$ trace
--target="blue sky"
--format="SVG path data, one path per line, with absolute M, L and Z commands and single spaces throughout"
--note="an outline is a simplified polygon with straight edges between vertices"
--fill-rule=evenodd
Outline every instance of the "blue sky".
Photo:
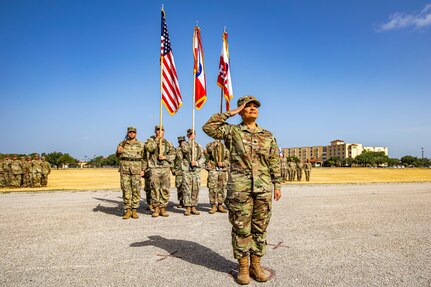
M 420 157 L 423 146 L 426 158 L 431 156 L 431 1 L 384 0 L 380 1 L 298 1 L 147 1 L 27 0 L 13 1 L 1 0 L 0 5 L 0 136 L 0 153 L 66 152 L 79 159 L 96 155 L 110 155 L 123 138 L 127 126 L 137 126 L 139 139 L 144 140 L 153 134 L 154 127 L 159 121 L 160 81 L 160 7 L 164 4 L 184 105 L 175 116 L 170 116 L 164 108 L 163 121 L 166 128 L 166 137 L 176 145 L 176 137 L 184 134 L 191 125 L 193 65 L 192 44 L 193 26 L 198 22 L 201 29 L 207 78 L 208 100 L 202 109 L 195 112 L 199 143 L 205 144 L 211 140 L 199 128 L 211 115 L 218 111 L 220 90 L 216 84 L 223 27 L 228 27 L 234 102 L 242 95 L 253 94 L 261 100 L 259 124 L 274 133 L 281 147 L 324 145 L 335 139 L 372 146 L 388 146 L 391 158 L 409 154 Z M 233 118 L 230 123 L 238 123 L 239 119 Z

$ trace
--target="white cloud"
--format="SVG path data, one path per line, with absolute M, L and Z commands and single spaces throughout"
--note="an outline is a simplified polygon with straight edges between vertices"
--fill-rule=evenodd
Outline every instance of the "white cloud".
M 378 31 L 386 31 L 410 27 L 417 29 L 424 28 L 431 25 L 431 4 L 427 4 L 421 11 L 409 14 L 397 12 L 389 16 L 389 20 L 385 23 L 379 26 Z

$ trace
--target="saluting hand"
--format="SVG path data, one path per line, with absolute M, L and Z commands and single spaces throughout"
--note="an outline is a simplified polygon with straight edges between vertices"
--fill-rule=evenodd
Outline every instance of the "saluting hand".
M 244 104 L 243 104 L 235 109 L 229 111 L 230 113 L 231 118 L 233 116 L 234 116 L 243 110 L 246 104 L 245 102 Z

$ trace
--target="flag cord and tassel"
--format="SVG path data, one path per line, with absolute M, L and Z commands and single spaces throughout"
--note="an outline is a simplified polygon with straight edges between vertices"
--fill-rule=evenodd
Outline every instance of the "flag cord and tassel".
M 160 106 L 160 115 L 159 122 L 160 132 L 163 128 L 163 120 L 162 116 L 163 112 L 163 56 L 161 56 L 160 75 L 160 89 L 161 93 Z M 159 142 L 159 151 L 162 151 L 162 139 L 160 139 Z

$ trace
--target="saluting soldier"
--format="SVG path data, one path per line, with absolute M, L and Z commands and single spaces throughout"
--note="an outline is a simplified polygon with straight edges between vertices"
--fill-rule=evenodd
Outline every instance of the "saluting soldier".
M 216 140 L 207 144 L 206 149 L 208 156 L 205 166 L 206 170 L 208 171 L 207 186 L 209 190 L 209 198 L 211 206 L 210 214 L 213 214 L 217 211 L 224 213 L 228 212 L 223 208 L 223 204 L 225 199 L 226 193 L 227 177 L 227 173 L 229 165 L 229 151 L 224 144 L 220 140 Z
M 184 213 L 185 216 L 189 216 L 190 214 L 199 215 L 199 213 L 196 208 L 198 201 L 199 190 L 201 181 L 200 176 L 200 172 L 205 163 L 204 151 L 201 145 L 195 142 L 196 135 L 194 129 L 187 129 L 187 136 L 188 140 L 185 144 L 181 146 L 181 154 L 182 159 L 181 168 L 183 176 L 182 183 L 182 193 L 183 197 L 184 205 L 186 209 Z
M 26 160 L 21 162 L 21 164 L 23 172 L 22 186 L 25 187 L 32 187 L 32 167 L 31 156 L 27 156 Z
M 312 164 L 311 164 L 309 159 L 308 158 L 306 164 L 305 162 L 304 170 L 306 178 L 306 181 L 309 181 L 310 180 L 310 176 L 312 167 Z
M 148 166 L 151 170 L 151 203 L 154 209 L 151 217 L 157 217 L 160 215 L 164 217 L 169 216 L 166 211 L 167 204 L 169 203 L 170 191 L 170 177 L 171 173 L 170 169 L 172 166 L 175 159 L 175 149 L 172 143 L 164 138 L 164 128 L 159 126 L 155 126 L 155 138 L 149 138 L 144 147 L 148 152 Z
M 173 170 L 173 174 L 175 177 L 175 186 L 177 190 L 177 196 L 178 202 L 179 202 L 177 206 L 178 208 L 182 208 L 184 207 L 184 203 L 182 191 L 182 179 L 183 175 L 181 167 L 182 161 L 183 160 L 182 155 L 181 148 L 186 142 L 185 138 L 184 136 L 180 136 L 176 139 L 178 139 L 178 146 L 176 149 L 176 156 L 174 162 Z
M 42 161 L 42 166 L 41 181 L 41 185 L 43 186 L 47 186 L 48 182 L 48 176 L 51 172 L 51 168 L 50 163 L 46 161 L 44 156 L 43 155 L 41 159 Z
M 120 161 L 120 180 L 123 197 L 123 202 L 124 212 L 123 219 L 127 219 L 131 218 L 138 219 L 137 209 L 139 208 L 140 202 L 141 176 L 144 176 L 146 165 L 144 154 L 144 144 L 136 138 L 137 131 L 135 127 L 128 127 L 126 138 L 117 146 L 116 155 Z
M 253 96 L 244 96 L 239 99 L 237 103 L 238 108 L 227 112 L 213 115 L 203 127 L 206 134 L 215 139 L 224 139 L 230 153 L 230 166 L 226 202 L 229 212 L 229 219 L 232 225 L 232 241 L 234 257 L 239 260 L 239 271 L 236 282 L 243 285 L 250 283 L 250 274 L 256 281 L 263 282 L 267 281 L 269 277 L 260 265 L 261 257 L 266 253 L 266 232 L 271 216 L 272 192 L 274 188 L 274 199 L 279 200 L 281 196 L 281 180 L 279 150 L 276 140 L 272 133 L 262 128 L 256 123 L 260 102 Z M 239 113 L 243 121 L 237 125 L 228 124 L 225 120 Z M 251 264 L 249 267 L 249 259 L 251 259 Z

